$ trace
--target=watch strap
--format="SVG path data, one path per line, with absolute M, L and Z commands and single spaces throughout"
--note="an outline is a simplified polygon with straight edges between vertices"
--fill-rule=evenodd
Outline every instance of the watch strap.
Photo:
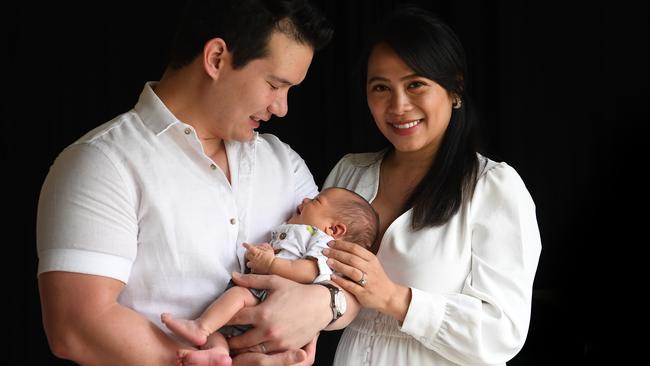
M 342 316 L 343 315 L 339 313 L 337 309 L 336 302 L 336 295 L 339 290 L 340 292 L 340 289 L 336 286 L 330 283 L 326 282 L 318 282 L 317 284 L 324 286 L 329 289 L 330 297 L 330 306 L 332 313 L 332 319 L 328 325 L 332 324 L 334 322 Z

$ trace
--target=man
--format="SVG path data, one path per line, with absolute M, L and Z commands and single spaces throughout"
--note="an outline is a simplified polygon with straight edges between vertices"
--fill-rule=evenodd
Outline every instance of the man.
M 45 180 L 39 201 L 37 237 L 39 260 L 39 283 L 44 325 L 53 354 L 86 365 L 172 365 L 179 347 L 190 347 L 161 330 L 160 313 L 166 310 L 180 317 L 194 317 L 225 289 L 232 272 L 244 271 L 243 242 L 265 242 L 270 228 L 286 219 L 303 198 L 317 195 L 317 186 L 302 159 L 273 135 L 259 135 L 253 130 L 273 115 L 281 117 L 287 113 L 287 90 L 304 79 L 314 52 L 328 42 L 332 32 L 318 12 L 304 1 L 201 0 L 189 3 L 174 42 L 170 63 L 159 83 L 147 83 L 134 109 L 91 131 L 60 154 Z M 322 286 L 297 284 L 280 278 L 250 276 L 239 283 L 271 289 L 267 301 L 238 315 L 237 320 L 252 324 L 254 329 L 231 340 L 231 348 L 267 352 L 272 355 L 247 352 L 233 358 L 234 365 L 255 364 L 276 365 L 313 362 L 315 335 L 332 320 L 328 290 Z

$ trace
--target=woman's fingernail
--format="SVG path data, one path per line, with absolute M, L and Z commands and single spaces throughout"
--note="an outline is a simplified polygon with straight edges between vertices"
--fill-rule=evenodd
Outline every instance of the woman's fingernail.
M 322 252 L 324 255 L 328 255 L 329 254 L 330 250 L 326 248 L 325 250 L 324 248 Z
M 327 266 L 332 266 L 334 263 L 335 262 L 331 259 L 329 259 L 325 262 L 329 265 Z
M 326 244 L 331 247 L 334 245 L 334 241 L 331 241 Z
M 232 277 L 236 278 L 240 278 L 241 276 L 239 272 L 233 272 L 232 275 Z

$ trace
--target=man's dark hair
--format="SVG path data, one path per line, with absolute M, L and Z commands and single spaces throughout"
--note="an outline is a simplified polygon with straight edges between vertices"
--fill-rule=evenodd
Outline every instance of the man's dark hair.
M 268 53 L 268 42 L 274 30 L 285 34 L 299 43 L 308 45 L 317 51 L 327 44 L 332 37 L 333 29 L 321 12 L 306 0 L 189 0 L 186 6 L 172 43 L 169 66 L 176 69 L 191 63 L 202 51 L 207 41 L 219 37 L 225 41 L 229 51 L 233 53 L 233 68 L 238 69 L 253 60 L 265 57 Z
M 367 200 L 355 192 L 341 187 L 331 187 L 330 189 L 340 189 L 349 192 L 349 199 L 344 199 L 336 202 L 337 206 L 336 216 L 347 225 L 347 231 L 342 239 L 358 244 L 371 251 L 379 233 L 379 217 L 377 213 Z

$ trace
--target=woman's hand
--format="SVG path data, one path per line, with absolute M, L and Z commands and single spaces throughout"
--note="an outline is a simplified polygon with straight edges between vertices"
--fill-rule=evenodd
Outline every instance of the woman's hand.
M 336 272 L 343 274 L 345 278 L 332 275 L 332 281 L 355 296 L 362 306 L 373 309 L 392 316 L 402 323 L 409 307 L 411 296 L 410 288 L 394 283 L 386 274 L 380 262 L 374 254 L 357 244 L 341 240 L 336 240 L 329 243 L 330 248 L 324 250 L 323 254 L 329 257 L 327 264 Z

